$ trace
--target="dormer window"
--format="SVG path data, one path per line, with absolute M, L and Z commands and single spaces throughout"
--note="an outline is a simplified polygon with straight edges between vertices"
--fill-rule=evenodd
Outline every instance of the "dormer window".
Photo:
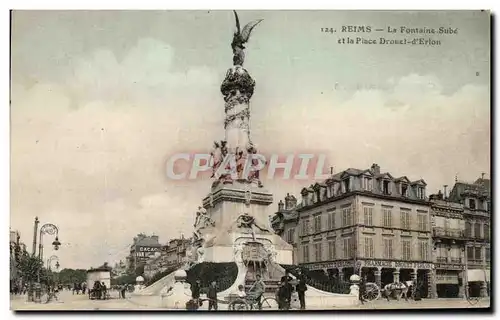
M 350 179 L 348 178 L 346 179 L 344 179 L 342 183 L 343 183 L 343 191 L 347 193 L 348 192 L 350 192 Z
M 373 187 L 373 182 L 372 178 L 368 177 L 363 177 L 363 189 L 366 191 L 372 191 Z
M 424 187 L 418 186 L 417 187 L 417 197 L 418 199 L 422 199 L 422 201 L 425 197 L 425 191 Z
M 469 199 L 468 204 L 469 204 L 469 208 L 474 210 L 475 208 L 476 210 L 476 203 L 474 199 Z
M 401 194 L 403 197 L 407 197 L 408 195 L 408 185 L 404 183 L 401 183 Z
M 390 181 L 386 180 L 385 179 L 382 183 L 382 188 L 383 194 L 388 195 L 390 194 Z

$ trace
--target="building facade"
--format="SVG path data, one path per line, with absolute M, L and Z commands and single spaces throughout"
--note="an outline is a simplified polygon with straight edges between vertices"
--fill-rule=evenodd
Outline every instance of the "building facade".
M 162 245 L 159 242 L 159 237 L 154 235 L 148 237 L 145 233 L 140 233 L 133 239 L 133 243 L 130 247 L 130 252 L 127 258 L 127 264 L 129 272 L 133 273 L 134 270 L 140 266 L 144 266 L 149 258 L 157 253 L 161 252 Z
M 310 270 L 320 270 L 331 276 L 346 280 L 355 272 L 365 275 L 368 281 L 377 283 L 381 286 L 393 282 L 413 280 L 422 282 L 423 296 L 430 296 L 433 266 L 432 257 L 432 238 L 430 222 L 430 203 L 426 195 L 426 183 L 422 180 L 411 181 L 405 176 L 395 178 L 389 173 L 382 173 L 378 165 L 374 163 L 370 169 L 363 170 L 350 168 L 334 175 L 322 183 L 317 183 L 301 191 L 302 203 L 293 207 L 279 204 L 278 212 L 273 217 L 272 224 L 277 232 L 287 241 L 296 247 L 295 262 Z
M 491 238 L 490 233 L 491 227 L 491 188 L 489 179 L 479 178 L 474 183 L 456 182 L 447 200 L 451 202 L 458 203 L 463 206 L 464 232 L 465 247 L 464 254 L 464 262 L 467 271 L 466 278 L 468 282 L 469 292 L 470 296 L 485 296 L 489 295 L 489 289 L 491 264 Z

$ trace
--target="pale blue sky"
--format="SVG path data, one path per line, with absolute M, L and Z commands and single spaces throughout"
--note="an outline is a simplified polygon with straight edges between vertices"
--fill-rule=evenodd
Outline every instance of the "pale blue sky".
M 83 268 L 125 256 L 119 249 L 127 246 L 137 232 L 157 233 L 163 242 L 183 232 L 189 236 L 194 212 L 209 189 L 210 181 L 174 182 L 165 179 L 163 167 L 165 160 L 175 152 L 209 151 L 213 140 L 223 139 L 224 104 L 220 92 L 220 83 L 232 63 L 231 40 L 235 20 L 231 11 L 88 11 L 60 12 L 15 11 L 12 24 L 12 149 L 11 224 L 14 229 L 20 229 L 26 242 L 30 243 L 31 223 L 37 213 L 42 221 L 60 224 L 66 249 L 58 253 L 66 266 Z M 248 44 L 245 65 L 258 84 L 251 102 L 252 138 L 264 153 L 310 150 L 327 153 L 331 165 L 340 171 L 349 167 L 367 168 L 374 162 L 393 175 L 426 180 L 430 194 L 445 184 L 452 185 L 455 175 L 464 180 L 475 180 L 483 171 L 489 174 L 490 155 L 489 16 L 484 12 L 445 12 L 279 11 L 239 11 L 241 23 L 260 18 L 265 19 L 255 30 Z M 323 26 L 339 29 L 346 24 L 376 27 L 458 27 L 458 35 L 433 37 L 442 41 L 442 46 L 431 47 L 338 45 L 339 34 L 320 33 Z M 277 200 L 288 192 L 297 193 L 307 182 L 263 181 Z M 101 232 L 104 244 L 98 248 L 86 241 L 97 232 Z M 379 38 L 373 34 L 350 35 Z

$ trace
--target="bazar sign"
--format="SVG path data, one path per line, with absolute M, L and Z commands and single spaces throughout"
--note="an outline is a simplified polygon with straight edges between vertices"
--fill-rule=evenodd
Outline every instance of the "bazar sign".
M 334 268 L 353 267 L 355 262 L 351 261 L 333 261 L 335 262 L 319 263 L 313 264 L 305 266 L 308 270 L 317 270 Z
M 374 260 L 366 260 L 364 263 L 364 267 L 376 267 L 393 268 L 416 269 L 433 269 L 433 264 L 429 263 L 408 262 L 398 261 L 394 261 Z

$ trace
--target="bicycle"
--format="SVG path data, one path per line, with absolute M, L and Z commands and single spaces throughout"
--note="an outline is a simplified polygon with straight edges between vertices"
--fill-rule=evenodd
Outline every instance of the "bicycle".
M 279 307 L 276 298 L 270 296 L 266 297 L 262 297 L 260 306 L 256 295 L 249 295 L 245 297 L 232 297 L 230 301 L 228 306 L 228 310 L 236 311 L 249 310 L 275 310 Z

